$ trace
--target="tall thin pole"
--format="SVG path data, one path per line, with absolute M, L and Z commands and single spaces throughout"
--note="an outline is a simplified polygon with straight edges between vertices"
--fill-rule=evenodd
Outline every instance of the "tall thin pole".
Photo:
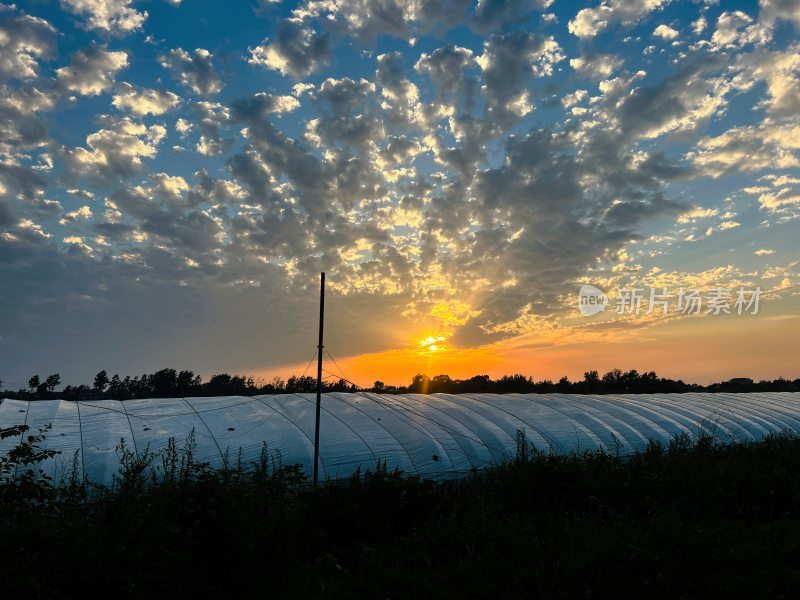
M 318 353 L 318 362 L 317 377 L 316 400 L 315 434 L 314 443 L 314 456 L 313 483 L 316 487 L 318 480 L 319 442 L 322 381 L 323 347 L 324 309 L 325 273 L 321 272 L 320 297 L 319 334 Z

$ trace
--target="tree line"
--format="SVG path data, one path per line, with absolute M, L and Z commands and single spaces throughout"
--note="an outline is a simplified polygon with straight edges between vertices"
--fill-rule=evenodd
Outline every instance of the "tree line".
M 746 378 L 738 378 L 704 386 L 661 377 L 652 371 L 641 373 L 636 370 L 624 371 L 615 369 L 600 376 L 597 370 L 585 372 L 583 379 L 572 381 L 565 377 L 555 381 L 516 374 L 493 379 L 487 375 L 478 375 L 465 379 L 454 379 L 444 374 L 431 377 L 421 374 L 415 375 L 407 386 L 392 386 L 376 380 L 366 391 L 381 393 L 454 393 L 577 393 L 582 394 L 783 391 L 800 391 L 800 379 L 790 380 L 781 378 L 756 382 Z M 109 376 L 105 369 L 98 372 L 92 384 L 68 385 L 60 391 L 55 391 L 61 382 L 59 373 L 52 374 L 43 379 L 38 374 L 30 378 L 27 389 L 2 391 L 3 397 L 21 399 L 55 399 L 78 400 L 156 398 L 193 396 L 212 396 L 299 393 L 311 393 L 316 391 L 316 378 L 304 375 L 294 375 L 285 380 L 277 377 L 267 382 L 249 376 L 222 374 L 213 375 L 206 381 L 192 371 L 167 368 L 152 373 L 131 377 Z M 324 380 L 322 386 L 323 392 L 354 392 L 363 389 L 343 378 L 336 380 Z

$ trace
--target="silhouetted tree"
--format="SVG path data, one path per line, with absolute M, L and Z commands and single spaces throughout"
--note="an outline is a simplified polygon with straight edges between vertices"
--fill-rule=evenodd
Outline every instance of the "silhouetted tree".
M 105 390 L 109 383 L 108 375 L 106 370 L 102 370 L 97 373 L 94 379 L 94 389 L 97 391 L 102 393 Z
M 55 387 L 60 386 L 60 374 L 56 373 L 48 376 L 43 385 L 45 386 L 45 390 L 50 393 L 54 391 Z
M 178 390 L 181 396 L 184 396 L 195 391 L 202 383 L 200 376 L 196 376 L 192 371 L 184 370 L 177 374 L 177 384 Z
M 429 393 L 429 391 L 431 380 L 427 375 L 417 374 L 412 379 L 412 381 L 408 388 L 408 392 L 415 393 L 425 394 Z
M 151 394 L 156 397 L 172 397 L 177 395 L 178 389 L 178 377 L 175 369 L 167 368 L 156 372 L 146 378 L 146 383 Z M 145 381 L 146 376 L 142 376 L 142 381 Z
M 744 377 L 704 386 L 659 377 L 653 370 L 641 373 L 634 369 L 625 372 L 615 368 L 600 377 L 597 371 L 586 371 L 582 380 L 572 382 L 565 376 L 556 383 L 546 379 L 538 381 L 520 374 L 504 376 L 494 381 L 487 375 L 477 375 L 468 379 L 454 379 L 443 373 L 432 377 L 422 374 L 415 375 L 408 386 L 387 386 L 383 381 L 376 381 L 371 390 L 382 393 L 554 393 L 678 393 L 692 391 L 726 392 L 773 391 L 800 392 L 800 379 L 791 380 L 780 378 L 770 381 L 755 382 Z M 93 385 L 66 386 L 57 397 L 72 400 L 107 398 L 124 399 L 153 397 L 243 395 L 291 393 L 312 393 L 316 391 L 316 378 L 309 376 L 292 376 L 286 381 L 276 377 L 270 383 L 256 382 L 250 377 L 224 373 L 215 375 L 206 382 L 189 370 L 179 372 L 168 367 L 151 374 L 122 378 L 116 373 L 109 381 L 107 371 L 99 371 Z M 37 374 L 28 380 L 28 389 L 15 392 L 4 391 L 4 397 L 27 399 L 52 398 L 54 390 L 60 383 L 60 377 L 57 373 L 48 376 L 43 383 Z M 343 379 L 333 382 L 323 381 L 323 392 L 351 392 L 359 390 L 355 385 Z

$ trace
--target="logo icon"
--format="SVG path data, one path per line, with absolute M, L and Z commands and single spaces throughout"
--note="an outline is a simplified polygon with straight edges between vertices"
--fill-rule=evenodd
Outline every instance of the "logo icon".
M 578 296 L 578 306 L 579 310 L 583 316 L 592 316 L 601 312 L 605 311 L 608 304 L 608 296 L 601 290 L 594 286 L 586 284 L 580 288 Z

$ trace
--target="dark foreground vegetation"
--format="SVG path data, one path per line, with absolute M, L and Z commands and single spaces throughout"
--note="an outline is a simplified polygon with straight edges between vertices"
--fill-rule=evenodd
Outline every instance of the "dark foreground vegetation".
M 310 488 L 303 474 L 264 452 L 257 465 L 233 464 L 219 473 L 192 460 L 190 445 L 154 456 L 137 457 L 121 446 L 124 472 L 113 489 L 94 489 L 73 478 L 59 491 L 26 477 L 0 486 L 0 547 L 3 598 L 153 597 L 401 598 L 793 598 L 800 587 L 800 439 L 779 435 L 759 443 L 716 446 L 708 439 L 677 438 L 667 447 L 651 444 L 649 450 L 625 462 L 608 453 L 556 458 L 535 454 L 520 442 L 516 460 L 456 482 L 434 483 L 379 470 L 347 481 Z M 33 471 L 43 455 L 35 434 L 0 463 L 3 473 Z M 151 480 L 151 468 L 160 469 L 161 481 Z
M 615 369 L 601 376 L 597 371 L 585 372 L 583 380 L 571 381 L 565 376 L 556 382 L 547 379 L 537 381 L 532 377 L 518 374 L 492 379 L 487 375 L 479 375 L 466 379 L 454 379 L 447 375 L 415 375 L 408 386 L 389 386 L 378 380 L 365 390 L 381 393 L 571 393 L 593 394 L 614 393 L 644 393 L 800 391 L 800 379 L 790 380 L 781 378 L 756 382 L 746 378 L 739 378 L 706 386 L 660 377 L 654 372 L 623 371 Z M 245 376 L 224 374 L 213 375 L 207 382 L 192 371 L 167 368 L 154 373 L 131 377 L 109 376 L 105 370 L 99 372 L 91 385 L 68 385 L 56 392 L 62 383 L 58 372 L 42 379 L 37 375 L 30 378 L 27 389 L 0 391 L 4 397 L 30 400 L 58 398 L 72 400 L 154 398 L 167 397 L 245 395 L 315 392 L 317 379 L 307 375 L 293 376 L 285 380 L 278 378 L 266 382 Z M 345 378 L 328 374 L 323 382 L 323 392 L 353 392 L 363 389 Z

